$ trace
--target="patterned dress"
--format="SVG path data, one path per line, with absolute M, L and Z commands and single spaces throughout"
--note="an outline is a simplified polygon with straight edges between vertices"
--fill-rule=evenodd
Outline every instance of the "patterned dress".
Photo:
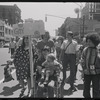
M 30 60 L 29 53 L 29 49 L 25 50 L 26 49 L 21 49 L 21 47 L 19 47 L 16 51 L 15 57 L 14 60 L 14 64 L 16 68 L 16 72 L 17 80 L 21 80 L 28 79 L 30 76 L 30 62 L 29 58 Z

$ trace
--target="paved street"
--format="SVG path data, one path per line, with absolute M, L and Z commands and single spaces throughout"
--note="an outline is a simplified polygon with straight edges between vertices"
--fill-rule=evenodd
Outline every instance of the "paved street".
M 14 71 L 12 74 L 15 80 L 9 81 L 11 82 L 3 83 L 2 84 L 3 75 L 4 77 L 3 72 L 3 67 L 0 66 L 0 82 L 1 80 L 0 85 L 0 98 L 18 98 L 19 94 L 20 94 L 21 88 L 20 88 L 17 80 L 16 79 L 16 75 Z M 64 87 L 65 91 L 64 89 L 64 98 L 83 98 L 82 94 L 83 92 L 83 82 L 84 81 L 80 80 L 80 75 L 81 75 L 79 71 L 77 73 L 77 79 L 79 80 L 76 80 L 75 84 L 78 90 L 76 91 L 71 95 L 67 95 L 68 87 L 69 89 L 69 84 L 66 83 Z M 1 49 L 0 47 L 0 65 L 7 62 L 5 61 L 8 60 L 10 59 L 10 54 L 8 54 L 8 49 Z M 68 77 L 70 73 L 68 72 L 70 71 L 67 71 L 67 75 Z M 26 89 L 25 94 L 27 94 L 27 90 Z M 80 66 L 77 67 L 80 69 Z
M 10 53 L 8 53 L 8 48 L 0 48 L 0 80 L 3 78 L 4 68 L 3 70 L 4 66 L 1 66 L 2 64 L 6 64 L 6 61 L 10 59 Z

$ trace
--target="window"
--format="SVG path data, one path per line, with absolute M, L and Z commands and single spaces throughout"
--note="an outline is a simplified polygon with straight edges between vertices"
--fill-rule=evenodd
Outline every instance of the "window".
M 96 9 L 100 9 L 100 4 L 98 5 L 96 5 Z
M 5 28 L 5 32 L 7 35 L 7 28 Z
M 2 31 L 2 35 L 4 38 L 4 33 Z
M 2 26 L 0 26 L 0 30 L 2 30 Z

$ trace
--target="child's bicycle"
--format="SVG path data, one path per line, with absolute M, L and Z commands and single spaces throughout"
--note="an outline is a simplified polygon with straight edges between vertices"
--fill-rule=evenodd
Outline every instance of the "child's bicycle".
M 13 69 L 16 69 L 13 67 L 8 66 L 13 64 L 13 61 L 9 60 L 8 60 L 6 64 L 2 64 L 1 66 L 5 66 L 4 69 L 4 79 L 3 83 L 5 82 L 9 82 L 10 81 L 15 79 L 13 78 L 11 73 Z

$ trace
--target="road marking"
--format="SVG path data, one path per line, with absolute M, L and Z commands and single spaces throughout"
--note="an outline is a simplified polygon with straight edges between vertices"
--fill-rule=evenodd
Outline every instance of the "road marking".
M 4 78 L 0 80 L 0 85 L 4 80 Z M 10 73 L 12 74 L 16 71 L 14 70 Z

